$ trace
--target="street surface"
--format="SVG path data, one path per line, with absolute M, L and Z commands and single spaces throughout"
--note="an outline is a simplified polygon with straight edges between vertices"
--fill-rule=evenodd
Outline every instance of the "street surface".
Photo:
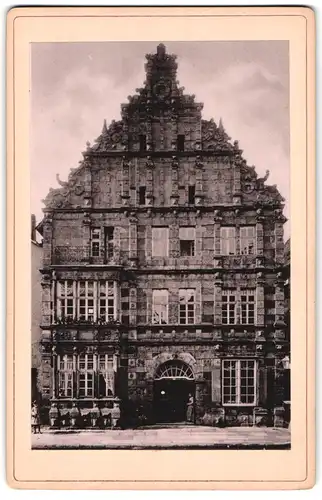
M 85 430 L 81 431 L 65 430 L 55 430 L 43 429 L 41 434 L 32 434 L 32 449 L 39 449 L 128 449 L 142 449 L 146 448 L 153 449 L 182 448 L 199 449 L 234 449 L 238 448 L 263 449 L 290 448 L 290 430 L 282 428 L 247 427 L 237 427 L 219 428 L 200 426 L 183 426 L 179 427 L 160 428 L 156 427 L 122 430 Z

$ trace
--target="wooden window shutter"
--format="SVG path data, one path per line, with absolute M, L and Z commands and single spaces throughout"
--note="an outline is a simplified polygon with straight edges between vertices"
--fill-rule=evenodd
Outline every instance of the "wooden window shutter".
M 217 366 L 212 368 L 212 374 L 211 383 L 212 387 L 211 390 L 212 398 L 212 402 L 217 403 L 221 403 L 221 366 L 220 364 Z

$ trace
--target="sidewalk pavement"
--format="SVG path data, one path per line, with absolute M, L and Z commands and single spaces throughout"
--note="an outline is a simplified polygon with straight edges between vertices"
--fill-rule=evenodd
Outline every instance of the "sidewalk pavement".
M 290 430 L 282 428 L 260 427 L 232 427 L 222 428 L 199 426 L 183 426 L 172 428 L 147 428 L 120 430 L 87 430 L 83 431 L 63 430 L 43 430 L 42 434 L 32 434 L 32 449 L 181 449 L 289 449 L 291 440 Z

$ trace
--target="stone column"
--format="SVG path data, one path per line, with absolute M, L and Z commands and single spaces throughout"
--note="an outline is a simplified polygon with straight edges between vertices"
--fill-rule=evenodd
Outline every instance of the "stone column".
M 264 327 L 265 323 L 265 318 L 264 295 L 264 285 L 265 279 L 263 275 L 263 273 L 259 272 L 258 274 L 257 272 L 256 283 L 256 317 L 255 315 L 256 326 L 260 327 Z

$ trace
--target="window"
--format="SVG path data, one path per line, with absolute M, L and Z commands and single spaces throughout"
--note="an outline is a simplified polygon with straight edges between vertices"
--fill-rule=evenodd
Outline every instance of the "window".
M 58 375 L 59 393 L 60 397 L 73 397 L 73 372 L 74 368 L 73 357 L 72 355 L 64 355 L 62 356 L 58 356 Z
M 195 228 L 193 227 L 180 227 L 179 229 L 180 251 L 180 256 L 183 257 L 190 257 L 195 255 Z
M 99 393 L 99 397 L 110 397 L 114 396 L 114 368 L 115 370 L 114 356 L 109 354 L 100 354 L 98 358 Z
M 243 289 L 245 290 L 241 290 L 241 324 L 247 324 L 254 325 L 255 323 L 255 290 L 249 290 Z
M 190 204 L 194 204 L 195 202 L 195 187 L 194 185 L 190 185 L 189 187 L 188 185 L 188 203 Z
M 140 134 L 139 139 L 139 145 L 140 151 L 145 151 L 146 149 L 146 135 Z
M 100 228 L 92 228 L 91 231 L 91 256 L 94 257 L 99 257 L 100 255 L 101 234 L 101 232 Z
M 78 397 L 94 397 L 94 358 L 93 354 L 81 354 L 78 359 L 79 382 L 78 389 Z
M 110 322 L 116 319 L 116 312 L 115 289 L 115 283 L 112 281 L 99 281 L 98 304 L 98 313 L 99 319 L 105 322 Z
M 158 290 L 153 290 L 152 303 L 152 324 L 168 324 L 168 290 L 162 289 Z
M 152 230 L 152 256 L 157 257 L 164 257 L 168 256 L 168 247 L 169 233 L 169 229 L 166 227 L 153 227 Z
M 139 205 L 145 205 L 146 203 L 146 187 L 144 186 L 140 186 L 139 189 Z
M 253 226 L 245 226 L 240 228 L 240 254 L 243 255 L 251 255 L 255 253 L 255 227 Z
M 73 280 L 67 280 L 63 281 L 57 281 L 57 310 L 58 318 L 63 319 L 71 318 L 71 319 L 75 317 L 75 302 Z
M 222 394 L 223 404 L 230 405 L 252 405 L 256 404 L 256 360 L 224 360 L 222 366 Z
M 220 231 L 221 245 L 221 255 L 235 255 L 236 251 L 236 247 L 235 240 L 236 240 L 235 227 L 221 227 Z
M 194 324 L 195 320 L 195 289 L 179 289 L 179 324 Z
M 177 150 L 180 151 L 184 151 L 185 136 L 183 135 L 178 135 L 177 138 Z
M 236 322 L 236 310 L 237 306 L 236 297 L 236 291 L 234 290 L 223 290 L 222 293 L 222 324 L 235 324 Z
M 78 316 L 80 320 L 84 320 L 93 321 L 96 319 L 94 304 L 94 281 L 80 281 L 78 284 L 79 291 Z
M 113 258 L 114 254 L 114 227 L 106 227 L 104 228 L 105 242 L 105 255 L 107 260 Z

